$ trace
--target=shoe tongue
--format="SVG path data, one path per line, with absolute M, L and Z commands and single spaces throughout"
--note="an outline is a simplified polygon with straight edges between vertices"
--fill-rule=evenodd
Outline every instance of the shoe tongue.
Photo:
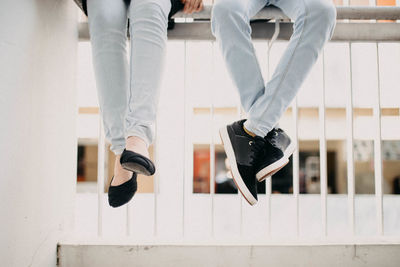
M 273 137 L 275 134 L 276 129 L 273 129 L 269 132 L 268 133 L 265 137 L 265 139 L 268 138 Z
M 253 138 L 253 136 L 249 135 L 246 131 L 244 127 L 244 122 L 246 121 L 245 119 L 243 120 L 237 121 L 237 125 L 241 134 L 249 138 Z

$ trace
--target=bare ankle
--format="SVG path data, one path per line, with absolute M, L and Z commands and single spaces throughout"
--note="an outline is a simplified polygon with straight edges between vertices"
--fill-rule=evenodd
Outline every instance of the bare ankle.
M 126 141 L 126 149 L 140 154 L 144 156 L 148 157 L 148 146 L 145 141 L 141 138 L 136 136 L 129 136 Z
M 133 145 L 146 147 L 147 149 L 147 145 L 146 143 L 142 138 L 135 136 L 131 136 L 127 137 L 127 141 L 126 139 L 127 144 Z
M 132 176 L 132 172 L 129 171 L 124 169 L 123 168 L 120 163 L 120 155 L 117 155 L 115 160 L 114 167 L 114 177 L 119 178 L 126 179 L 131 177 Z

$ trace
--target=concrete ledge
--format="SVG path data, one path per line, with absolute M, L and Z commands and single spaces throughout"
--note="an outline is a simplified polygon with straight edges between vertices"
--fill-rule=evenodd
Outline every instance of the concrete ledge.
M 387 42 L 396 42 L 400 41 L 400 23 L 346 23 L 338 22 L 331 41 L 376 42 L 374 41 Z M 204 22 L 186 23 L 176 23 L 173 30 L 168 31 L 168 40 L 215 40 L 212 34 L 209 22 L 203 21 Z M 271 38 L 275 30 L 275 23 L 260 22 L 252 23 L 252 39 L 267 40 Z M 277 39 L 280 40 L 289 40 L 291 36 L 293 28 L 293 24 L 290 22 L 282 22 L 280 25 L 280 33 Z M 79 39 L 82 41 L 87 41 L 90 39 L 87 22 L 83 22 L 79 24 Z
M 373 245 L 297 245 L 281 246 L 277 245 L 259 246 L 218 246 L 212 245 L 208 246 L 194 245 L 138 245 L 134 246 L 126 245 L 64 245 L 60 244 L 58 250 L 59 267 L 89 267 L 94 266 L 99 267 L 114 266 L 161 266 L 165 267 L 170 266 L 227 266 L 231 267 L 256 266 L 300 266 L 315 267 L 344 266 L 399 266 L 400 258 L 400 245 L 381 244 Z
M 332 41 L 351 41 L 358 42 L 379 41 L 383 42 L 387 41 L 396 42 L 400 41 L 400 23 L 342 23 L 338 22 L 336 26 L 334 33 L 332 37 Z M 209 23 L 204 22 L 202 23 L 177 23 L 174 29 L 168 32 L 168 38 L 171 40 L 214 40 L 211 31 Z M 252 39 L 267 40 L 271 38 L 275 30 L 275 23 L 258 22 L 260 23 L 252 23 Z M 289 22 L 280 23 L 280 32 L 277 39 L 280 40 L 289 40 L 292 34 L 293 28 L 293 24 Z
M 400 19 L 400 7 L 392 6 L 336 6 L 337 14 L 337 19 L 367 20 L 371 19 L 386 20 L 395 20 Z M 280 9 L 274 6 L 267 6 L 258 13 L 251 19 L 265 19 L 269 20 L 274 19 L 290 19 Z M 195 13 L 189 15 L 182 12 L 179 12 L 172 17 L 174 18 L 192 18 L 196 20 L 210 20 L 211 15 L 212 11 L 212 5 L 206 5 L 201 12 Z
M 334 41 L 357 41 L 361 42 L 376 41 L 387 41 L 396 42 L 400 41 L 400 23 L 396 23 L 395 20 L 400 19 L 400 7 L 372 7 L 353 6 L 349 7 L 336 7 L 338 20 L 348 19 L 359 21 L 342 22 L 338 22 L 332 39 Z M 174 18 L 189 18 L 195 22 L 176 23 L 175 28 L 168 32 L 168 38 L 178 40 L 214 40 L 210 27 L 210 20 L 213 7 L 209 5 L 204 7 L 203 11 L 189 15 L 182 12 L 175 13 Z M 291 36 L 293 26 L 289 19 L 279 8 L 272 6 L 268 6 L 263 9 L 251 19 L 259 22 L 252 24 L 252 35 L 253 39 L 270 39 L 275 31 L 275 24 L 267 21 L 275 19 L 285 21 L 281 23 L 281 30 L 278 39 L 283 40 L 289 40 Z M 83 22 L 79 24 L 79 39 L 83 41 L 90 39 L 87 22 Z M 358 20 L 372 20 L 370 19 L 385 20 L 392 20 L 391 22 L 379 23 L 362 22 Z

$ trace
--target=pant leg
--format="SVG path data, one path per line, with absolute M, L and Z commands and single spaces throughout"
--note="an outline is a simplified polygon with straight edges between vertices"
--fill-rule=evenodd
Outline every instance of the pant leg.
M 131 136 L 137 136 L 143 139 L 148 145 L 152 143 L 154 136 L 155 123 L 159 96 L 159 89 L 163 70 L 167 37 L 168 15 L 171 8 L 170 0 L 132 0 L 129 8 L 131 47 L 131 68 L 130 87 L 128 101 L 128 109 L 125 120 L 126 124 L 126 137 Z
M 124 125 L 124 119 L 127 107 L 127 96 L 129 81 L 129 70 L 127 58 L 127 39 L 126 35 L 127 27 L 127 7 L 123 0 L 87 0 L 89 28 L 92 47 L 93 62 L 100 109 L 104 127 L 106 139 L 111 142 L 111 150 L 116 154 L 121 154 L 125 146 Z
M 316 61 L 321 50 L 332 34 L 336 21 L 336 10 L 331 0 L 271 0 L 271 3 L 279 8 L 294 21 L 294 31 L 289 43 L 271 79 L 267 84 L 264 94 L 256 100 L 249 110 L 249 118 L 245 124 L 246 128 L 260 136 L 265 136 L 277 123 L 284 112 L 290 104 Z
M 251 39 L 251 34 L 250 19 L 269 2 L 265 0 L 217 0 L 213 7 L 211 21 L 212 31 L 220 46 L 225 63 L 232 79 L 239 92 L 241 103 L 247 113 L 256 100 L 261 97 L 264 93 L 265 86 L 261 71 Z

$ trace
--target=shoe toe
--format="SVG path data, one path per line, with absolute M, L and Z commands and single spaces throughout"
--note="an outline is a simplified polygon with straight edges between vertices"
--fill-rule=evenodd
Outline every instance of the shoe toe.
M 137 190 L 137 177 L 135 173 L 132 178 L 128 181 L 120 185 L 116 186 L 110 186 L 108 192 L 108 201 L 110 206 L 115 208 L 123 205 L 129 202 L 133 197 Z

